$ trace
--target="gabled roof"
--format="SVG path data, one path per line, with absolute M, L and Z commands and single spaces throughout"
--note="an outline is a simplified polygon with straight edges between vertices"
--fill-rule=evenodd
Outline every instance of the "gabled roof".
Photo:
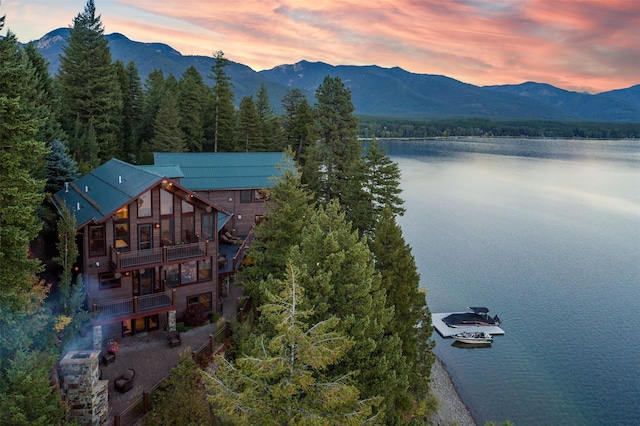
M 280 152 L 235 153 L 199 153 L 154 153 L 154 166 L 177 166 L 185 176 L 181 180 L 181 184 L 193 191 L 200 190 L 242 189 L 269 188 L 275 185 L 273 177 L 282 175 L 284 171 L 278 166 L 283 164 L 284 154 Z
M 111 159 L 94 170 L 71 183 L 53 196 L 54 203 L 58 208 L 63 202 L 76 218 L 77 224 L 79 228 L 91 221 L 98 223 L 110 216 L 125 205 L 162 181 L 163 176 L 155 173 L 143 170 L 138 167 L 117 159 Z
M 91 222 L 99 223 L 112 216 L 115 212 L 155 186 L 160 184 L 170 176 L 153 172 L 153 168 L 146 169 L 115 159 L 111 159 L 86 175 L 70 183 L 64 188 L 53 195 L 53 201 L 58 209 L 64 203 L 76 218 L 78 229 Z M 208 201 L 193 194 L 196 200 L 215 209 L 228 220 L 231 214 Z M 191 193 L 184 186 L 173 182 L 174 186 L 184 193 Z M 170 171 L 180 170 L 173 167 Z M 161 167 L 157 171 L 163 171 Z

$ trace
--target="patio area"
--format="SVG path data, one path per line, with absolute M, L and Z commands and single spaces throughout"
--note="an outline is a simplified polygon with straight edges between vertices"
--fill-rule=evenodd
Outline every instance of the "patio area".
M 122 339 L 120 349 L 115 357 L 115 361 L 107 365 L 100 365 L 102 380 L 109 380 L 108 392 L 111 415 L 121 414 L 146 392 L 150 390 L 166 377 L 182 356 L 189 355 L 208 341 L 210 335 L 214 334 L 217 330 L 217 324 L 209 324 L 180 333 L 182 345 L 170 348 L 167 338 L 167 331 L 160 330 Z M 236 316 L 238 297 L 242 296 L 242 291 L 232 285 L 228 296 L 223 299 L 223 317 L 228 320 Z M 133 369 L 135 373 L 132 389 L 124 394 L 114 390 L 114 382 L 116 378 L 124 373 L 127 369 Z

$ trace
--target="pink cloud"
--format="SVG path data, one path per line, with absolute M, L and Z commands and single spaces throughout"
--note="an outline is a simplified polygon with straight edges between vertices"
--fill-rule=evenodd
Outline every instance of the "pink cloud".
M 476 85 L 515 84 L 530 80 L 549 83 L 563 88 L 595 92 L 631 86 L 640 82 L 640 8 L 636 0 L 397 0 L 393 1 L 375 0 L 364 2 L 357 0 L 239 0 L 232 2 L 217 0 L 158 1 L 154 0 L 113 0 L 96 4 L 107 33 L 120 32 L 135 40 L 165 42 L 185 54 L 211 55 L 216 50 L 223 50 L 228 58 L 248 65 L 257 70 L 304 59 L 339 64 L 399 66 L 413 72 L 445 75 Z M 20 9 L 17 13 L 50 18 L 58 9 L 48 6 L 49 11 Z M 84 5 L 76 5 L 80 9 L 66 15 L 61 26 L 67 26 Z M 44 8 L 41 0 L 25 0 L 19 3 L 37 3 Z

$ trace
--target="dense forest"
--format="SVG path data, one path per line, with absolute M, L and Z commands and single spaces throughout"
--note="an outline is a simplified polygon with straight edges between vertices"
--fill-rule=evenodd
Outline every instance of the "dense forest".
M 586 138 L 603 139 L 640 138 L 640 123 L 622 123 L 600 122 L 570 121 L 566 122 L 548 121 L 523 121 L 476 119 L 447 119 L 426 121 L 366 116 L 360 116 L 360 135 L 365 138 L 423 138 L 457 136 L 500 137 Z

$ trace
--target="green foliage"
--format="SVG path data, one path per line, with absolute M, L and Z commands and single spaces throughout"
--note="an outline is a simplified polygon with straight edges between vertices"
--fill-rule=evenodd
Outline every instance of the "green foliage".
M 151 141 L 150 148 L 153 152 L 184 152 L 186 147 L 185 142 L 184 135 L 180 127 L 180 113 L 177 104 L 176 96 L 171 92 L 167 92 L 163 102 L 160 106 L 154 125 L 154 135 Z
M 212 67 L 210 76 L 214 81 L 213 91 L 214 129 L 213 152 L 224 151 L 234 151 L 232 144 L 233 138 L 233 119 L 235 114 L 233 100 L 234 102 L 234 94 L 230 77 L 226 73 L 224 69 L 229 65 L 229 60 L 225 58 L 222 50 L 215 52 L 215 61 Z
M 122 61 L 116 61 L 114 65 L 115 70 L 122 97 L 122 118 L 120 125 L 119 138 L 121 142 L 119 156 L 128 161 L 135 161 L 138 148 L 137 140 L 141 121 L 144 96 L 137 67 L 132 60 L 125 66 Z
M 297 88 L 292 88 L 283 97 L 281 102 L 285 112 L 281 122 L 282 130 L 286 145 L 295 152 L 295 160 L 300 164 L 304 164 L 304 159 L 306 156 L 306 150 L 313 140 L 314 121 L 313 110 L 307 101 L 301 90 Z
M 55 369 L 55 357 L 36 351 L 21 351 L 16 352 L 14 359 L 10 360 L 0 382 L 0 423 L 5 424 L 30 426 L 35 425 L 49 426 L 66 424 L 65 419 L 66 410 L 59 393 L 51 384 L 50 372 Z
M 259 145 L 260 149 L 257 151 L 273 151 L 271 152 L 279 151 L 283 148 L 280 143 L 281 131 L 280 126 L 276 118 L 273 110 L 270 104 L 270 101 L 267 89 L 264 83 L 261 83 L 256 99 L 255 106 L 259 122 L 259 132 L 261 136 L 261 140 Z
M 254 104 L 252 96 L 247 96 L 242 98 L 237 115 L 236 124 L 236 128 L 234 135 L 236 138 L 236 148 L 242 151 L 249 152 L 258 152 L 264 150 L 263 140 L 259 117 Z
M 200 74 L 195 67 L 191 66 L 185 70 L 178 85 L 178 106 L 180 113 L 180 118 L 181 128 L 185 138 L 186 150 L 190 152 L 202 152 L 205 144 L 205 133 L 204 129 L 206 102 L 209 90 L 205 84 Z
M 41 225 L 36 212 L 43 199 L 44 179 L 40 179 L 47 150 L 44 143 L 36 139 L 45 121 L 40 108 L 38 94 L 35 90 L 34 72 L 13 33 L 9 32 L 0 42 L 0 117 L 0 175 L 3 183 L 0 187 L 0 283 L 0 323 L 7 317 L 6 311 L 20 310 L 30 302 L 33 286 L 33 275 L 40 270 L 40 262 L 30 256 L 29 245 L 39 232 Z
M 63 188 L 65 182 L 71 182 L 79 177 L 77 164 L 67 152 L 67 147 L 59 140 L 55 139 L 50 142 L 50 151 L 46 156 L 46 171 L 47 179 L 45 191 L 49 193 L 54 193 Z
M 122 96 L 114 67 L 111 62 L 111 55 L 100 17 L 96 15 L 94 0 L 88 0 L 83 11 L 74 18 L 67 42 L 60 57 L 60 65 L 58 77 L 58 85 L 63 108 L 62 115 L 63 128 L 69 133 L 81 138 L 91 138 L 90 126 L 93 125 L 96 143 L 99 149 L 98 163 L 109 160 L 121 151 L 119 138 L 122 118 Z M 72 152 L 78 162 L 82 161 L 93 167 L 94 158 L 84 156 L 86 152 L 80 140 L 72 138 L 71 143 Z
M 213 424 L 213 417 L 208 406 L 199 368 L 191 356 L 187 354 L 180 361 L 171 371 L 169 378 L 163 382 L 159 389 L 152 394 L 152 409 L 145 418 L 144 425 L 150 425 L 181 426 L 185 425 L 192 426 L 198 426 L 208 424 Z
M 281 289 L 278 296 L 268 295 L 270 303 L 263 305 L 262 309 L 264 321 L 272 326 L 274 337 L 261 337 L 254 353 L 239 358 L 232 364 L 223 357 L 217 357 L 217 369 L 210 375 L 204 375 L 209 393 L 208 399 L 216 410 L 235 424 L 281 425 L 286 424 L 314 425 L 329 424 L 351 425 L 362 424 L 370 417 L 373 407 L 378 403 L 378 399 L 360 400 L 358 389 L 349 383 L 349 372 L 333 380 L 324 373 L 328 367 L 339 362 L 351 345 L 350 340 L 337 331 L 338 319 L 332 316 L 310 326 L 308 321 L 313 316 L 304 297 L 304 289 L 296 280 L 305 273 L 291 265 L 287 270 L 287 278 L 269 287 Z
M 366 151 L 365 158 L 367 178 L 365 181 L 365 188 L 370 197 L 371 207 L 374 212 L 373 224 L 377 221 L 381 213 L 384 208 L 390 208 L 393 215 L 404 215 L 405 209 L 401 207 L 404 202 L 400 196 L 401 191 L 400 186 L 401 175 L 398 165 L 391 160 L 387 155 L 384 149 L 380 147 L 378 142 L 374 139 L 368 146 Z

